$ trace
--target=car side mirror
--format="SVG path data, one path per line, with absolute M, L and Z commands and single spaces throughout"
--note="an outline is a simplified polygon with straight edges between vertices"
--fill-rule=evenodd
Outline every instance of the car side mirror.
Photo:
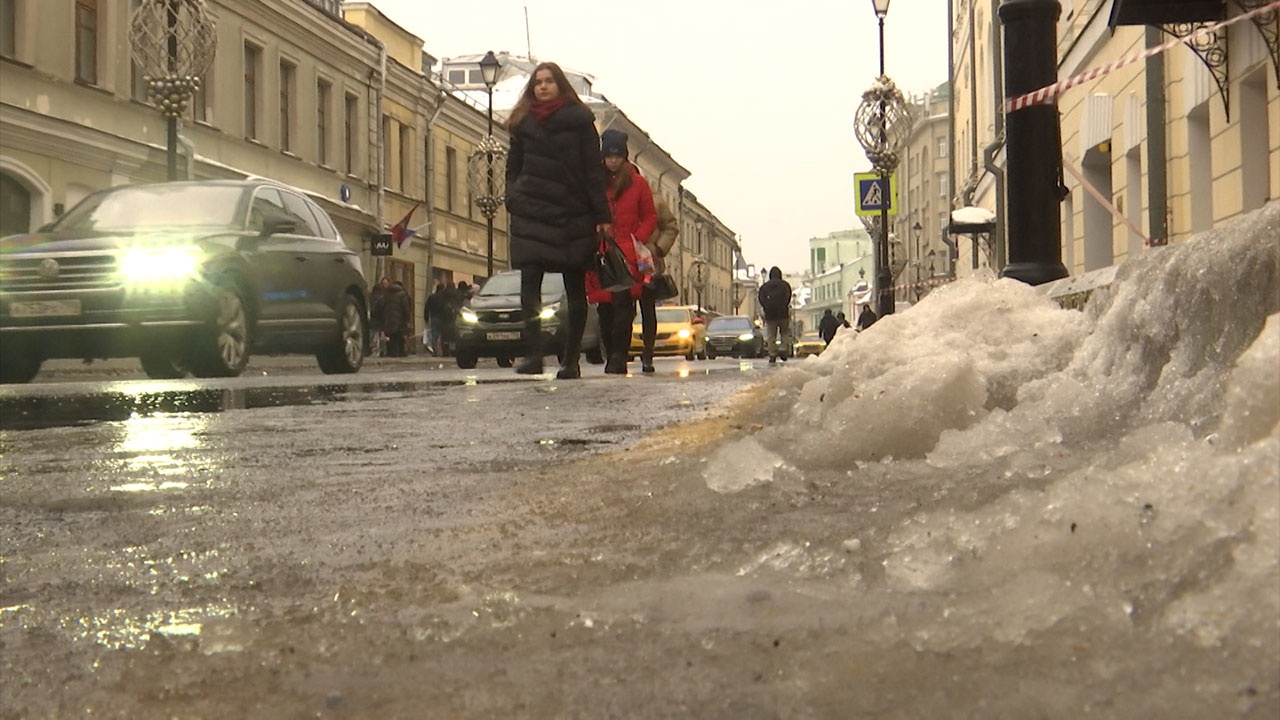
M 273 212 L 264 217 L 262 236 L 267 237 L 278 234 L 291 234 L 296 233 L 299 227 L 299 223 L 297 219 L 287 214 L 277 212 Z
M 703 318 L 697 317 L 692 320 L 693 325 L 700 325 L 705 324 L 705 320 Z

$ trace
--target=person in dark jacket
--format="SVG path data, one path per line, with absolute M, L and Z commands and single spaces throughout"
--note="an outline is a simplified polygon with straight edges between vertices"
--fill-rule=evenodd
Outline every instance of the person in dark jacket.
M 622 250 L 634 281 L 630 288 L 615 292 L 602 289 L 594 272 L 589 272 L 586 279 L 588 300 L 597 303 L 601 333 L 608 355 L 605 372 L 609 374 L 626 374 L 636 302 L 642 298 L 644 276 L 639 267 L 636 243 L 647 243 L 657 226 L 658 219 L 649 184 L 629 160 L 626 133 L 610 128 L 601 134 L 601 152 L 606 180 L 606 194 L 610 204 L 615 239 Z M 654 372 L 651 351 L 642 360 L 642 371 Z
M 379 298 L 375 310 L 381 321 L 382 332 L 387 336 L 387 357 L 406 357 L 406 338 L 410 327 L 412 312 L 412 302 L 403 284 L 399 280 L 390 282 Z
M 832 313 L 832 309 L 827 308 L 818 323 L 818 331 L 827 346 L 830 344 L 840 326 L 840 320 Z
M 521 302 L 524 321 L 522 337 L 527 353 L 515 371 L 524 374 L 542 373 L 544 352 L 540 323 L 542 278 L 546 272 L 561 272 L 564 278 L 567 315 L 562 365 L 556 376 L 562 379 L 580 378 L 579 359 L 587 312 L 585 273 L 596 249 L 598 232 L 612 232 L 610 208 L 606 198 L 604 174 L 593 114 L 582 102 L 559 66 L 548 61 L 536 66 L 507 122 L 511 142 L 506 171 L 506 204 L 510 219 L 510 257 L 512 266 L 521 270 Z
M 427 349 L 432 355 L 441 356 L 445 353 L 445 341 L 453 323 L 451 319 L 457 315 L 453 311 L 448 291 L 444 283 L 437 283 L 435 289 L 426 299 L 424 309 L 424 319 L 427 325 Z
M 775 266 L 770 269 L 768 279 L 758 290 L 758 300 L 763 311 L 766 328 L 767 345 L 770 351 L 770 364 L 776 363 L 778 356 L 779 340 L 788 347 L 790 342 L 790 308 L 792 297 L 792 288 L 783 278 L 779 267 Z M 786 361 L 786 354 L 782 354 L 782 360 Z
M 868 328 L 877 321 L 878 317 L 876 313 L 872 310 L 871 306 L 868 302 L 863 308 L 857 319 L 857 330 L 860 332 Z

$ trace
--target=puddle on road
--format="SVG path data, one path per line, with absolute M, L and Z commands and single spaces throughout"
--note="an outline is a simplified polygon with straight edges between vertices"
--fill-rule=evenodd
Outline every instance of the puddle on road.
M 136 390 L 126 387 L 102 392 L 48 395 L 20 395 L 0 396 L 0 430 L 33 430 L 57 427 L 80 426 L 154 415 L 215 413 L 232 410 L 324 404 L 365 399 L 372 394 L 420 392 L 465 384 L 466 380 L 436 382 L 400 382 L 235 388 L 208 388 L 179 385 L 172 388 L 156 389 L 155 383 Z

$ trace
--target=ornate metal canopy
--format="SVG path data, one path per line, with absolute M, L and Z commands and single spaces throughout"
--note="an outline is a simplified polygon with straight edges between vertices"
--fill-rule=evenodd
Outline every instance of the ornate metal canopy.
M 142 70 L 147 81 L 149 99 L 156 104 L 164 115 L 177 118 L 184 112 L 187 100 L 199 86 L 200 80 L 211 65 L 216 49 L 215 26 L 206 9 L 204 0 L 142 0 L 133 15 L 130 30 L 131 56 Z
M 904 143 L 910 131 L 910 108 L 901 92 L 890 78 L 882 75 L 875 81 L 870 89 L 864 92 L 862 101 L 855 113 L 855 135 L 875 169 L 885 174 L 891 173 L 899 163 L 898 151 Z
M 496 216 L 498 209 L 505 201 L 505 181 L 508 152 L 501 142 L 491 135 L 487 135 L 471 152 L 468 159 L 468 186 L 475 203 L 486 218 L 491 220 Z

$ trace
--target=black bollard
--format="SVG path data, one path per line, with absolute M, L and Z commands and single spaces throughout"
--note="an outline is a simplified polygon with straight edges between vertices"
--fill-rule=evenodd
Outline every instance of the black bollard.
M 1069 273 L 1062 262 L 1060 209 L 1062 180 L 1061 133 L 1057 103 L 1033 105 L 1007 113 L 1006 122 L 1008 263 L 1000 275 L 1036 285 L 1066 277 Z M 1061 8 L 1058 0 L 1005 0 L 997 9 L 1004 29 L 1004 93 L 1007 101 L 1057 82 L 1056 24 Z

